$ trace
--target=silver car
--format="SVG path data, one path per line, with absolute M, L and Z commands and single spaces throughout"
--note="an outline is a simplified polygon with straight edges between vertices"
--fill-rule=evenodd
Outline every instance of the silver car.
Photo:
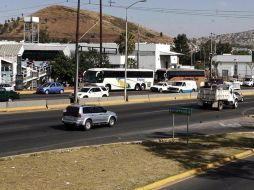
M 64 123 L 66 127 L 74 126 L 78 127 L 82 127 L 86 130 L 90 130 L 93 125 L 101 125 L 105 124 L 111 127 L 114 126 L 117 120 L 117 116 L 115 112 L 108 111 L 102 107 L 97 106 L 79 105 L 69 105 L 63 112 L 62 122 Z

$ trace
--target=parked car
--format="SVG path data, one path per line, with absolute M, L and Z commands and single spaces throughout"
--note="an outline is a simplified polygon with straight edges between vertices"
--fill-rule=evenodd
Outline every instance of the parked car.
M 36 93 L 40 94 L 41 93 L 46 94 L 53 93 L 57 93 L 62 94 L 64 91 L 64 86 L 60 83 L 56 82 L 52 82 L 50 83 L 46 83 L 42 85 L 37 88 Z
M 108 111 L 102 107 L 97 106 L 77 105 L 74 105 L 76 104 L 68 106 L 64 111 L 63 109 L 63 114 L 62 121 L 66 127 L 74 126 L 77 127 L 82 127 L 86 130 L 90 130 L 92 126 L 97 125 L 101 125 L 105 124 L 111 127 L 114 126 L 117 120 L 117 116 L 115 112 Z
M 169 90 L 167 89 L 172 85 L 170 85 L 166 82 L 158 82 L 158 83 L 153 85 L 153 86 L 150 87 L 150 91 L 155 92 L 159 92 L 161 93 Z
M 20 99 L 20 94 L 18 92 L 14 91 L 10 90 L 12 91 L 9 91 L 4 88 L 0 88 L 0 101 L 3 102 L 8 101 L 10 102 L 14 100 L 15 99 Z
M 77 94 L 77 97 L 80 98 L 99 97 L 108 97 L 109 95 L 109 94 L 108 90 L 104 87 L 90 86 L 88 86 L 86 87 L 81 88 Z M 70 99 L 73 100 L 74 98 L 74 93 L 73 93 L 70 95 Z
M 234 94 L 236 97 L 236 98 L 238 101 L 239 103 L 239 101 L 242 102 L 244 101 L 244 99 L 243 95 L 238 92 L 235 91 Z
M 196 81 L 188 80 L 182 80 L 180 81 L 175 81 L 168 89 L 169 92 L 180 93 L 184 93 L 193 92 L 197 91 L 197 86 Z
M 13 85 L 2 83 L 1 85 L 0 83 L 0 88 L 4 88 L 8 91 L 14 91 L 15 89 L 14 90 L 14 85 Z

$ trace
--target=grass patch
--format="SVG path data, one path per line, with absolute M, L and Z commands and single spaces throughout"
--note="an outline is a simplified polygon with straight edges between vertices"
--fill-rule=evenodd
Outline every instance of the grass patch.
M 112 190 L 113 189 L 133 189 L 150 183 L 185 171 L 192 168 L 204 166 L 208 163 L 219 160 L 225 157 L 253 148 L 254 142 L 254 137 L 253 133 L 235 133 L 231 134 L 217 135 L 207 137 L 201 136 L 192 136 L 187 146 L 185 139 L 178 139 L 175 143 L 170 139 L 166 139 L 159 141 L 145 142 L 141 144 L 117 144 L 94 147 L 76 149 L 65 151 L 35 153 L 28 156 L 21 156 L 5 158 L 0 158 L 0 189 L 24 190 L 61 189 L 89 190 L 94 189 Z

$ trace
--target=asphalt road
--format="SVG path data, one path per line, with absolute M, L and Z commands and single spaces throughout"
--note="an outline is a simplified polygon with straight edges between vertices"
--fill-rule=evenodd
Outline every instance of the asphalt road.
M 217 125 L 206 127 L 198 125 L 205 124 L 210 121 L 214 121 L 234 118 L 239 117 L 244 113 L 249 114 L 253 114 L 254 110 L 254 97 L 246 97 L 246 101 L 239 105 L 239 109 L 235 110 L 231 108 L 225 109 L 220 112 L 213 110 L 203 110 L 198 107 L 194 101 L 164 102 L 115 106 L 108 107 L 109 110 L 115 111 L 118 115 L 119 119 L 116 127 L 110 128 L 104 126 L 95 128 L 89 131 L 75 130 L 65 130 L 61 122 L 61 118 L 62 112 L 59 110 L 39 112 L 16 113 L 10 114 L 5 113 L 0 114 L 0 156 L 11 155 L 36 151 L 85 145 L 108 143 L 113 142 L 150 139 L 168 137 L 172 137 L 172 117 L 168 111 L 169 104 L 193 108 L 193 113 L 190 119 L 190 133 L 207 134 L 223 133 L 225 132 L 253 130 L 253 128 L 243 127 L 237 125 L 232 127 L 232 125 Z M 186 116 L 176 116 L 175 121 L 175 126 L 176 136 L 182 135 L 186 135 Z
M 183 181 L 161 189 L 162 190 L 187 190 L 191 189 L 196 190 L 213 190 L 217 189 L 230 190 L 252 190 L 254 186 L 254 156 L 253 156 L 231 163 L 219 168 L 212 170 L 208 171 L 203 174 Z
M 61 99 L 69 98 L 69 95 L 72 93 L 65 93 L 61 94 L 21 94 L 20 100 L 19 101 L 36 100 L 40 100 L 44 99 L 48 100 Z M 143 91 L 127 91 L 127 94 L 130 95 L 138 95 L 153 94 L 157 92 Z M 110 96 L 124 96 L 124 91 L 112 91 L 111 93 L 110 91 Z
M 20 101 L 33 100 L 40 100 L 44 99 L 48 100 L 59 99 L 69 98 L 70 93 L 65 93 L 61 94 L 27 94 L 22 94 L 20 100 Z M 158 92 L 151 92 L 147 90 L 148 91 L 139 91 L 129 90 L 128 89 L 127 94 L 131 96 L 132 95 L 139 95 L 154 94 L 158 94 Z M 110 96 L 124 96 L 124 91 L 111 91 L 110 94 Z M 253 87 L 248 87 L 242 86 L 244 87 L 240 87 L 244 90 L 250 89 L 254 89 Z

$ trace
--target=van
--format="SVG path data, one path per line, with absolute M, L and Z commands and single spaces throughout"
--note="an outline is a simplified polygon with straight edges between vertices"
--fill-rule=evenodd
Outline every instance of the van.
M 168 89 L 169 92 L 180 93 L 188 93 L 197 91 L 197 86 L 196 81 L 190 80 L 183 80 L 179 81 L 175 81 Z

